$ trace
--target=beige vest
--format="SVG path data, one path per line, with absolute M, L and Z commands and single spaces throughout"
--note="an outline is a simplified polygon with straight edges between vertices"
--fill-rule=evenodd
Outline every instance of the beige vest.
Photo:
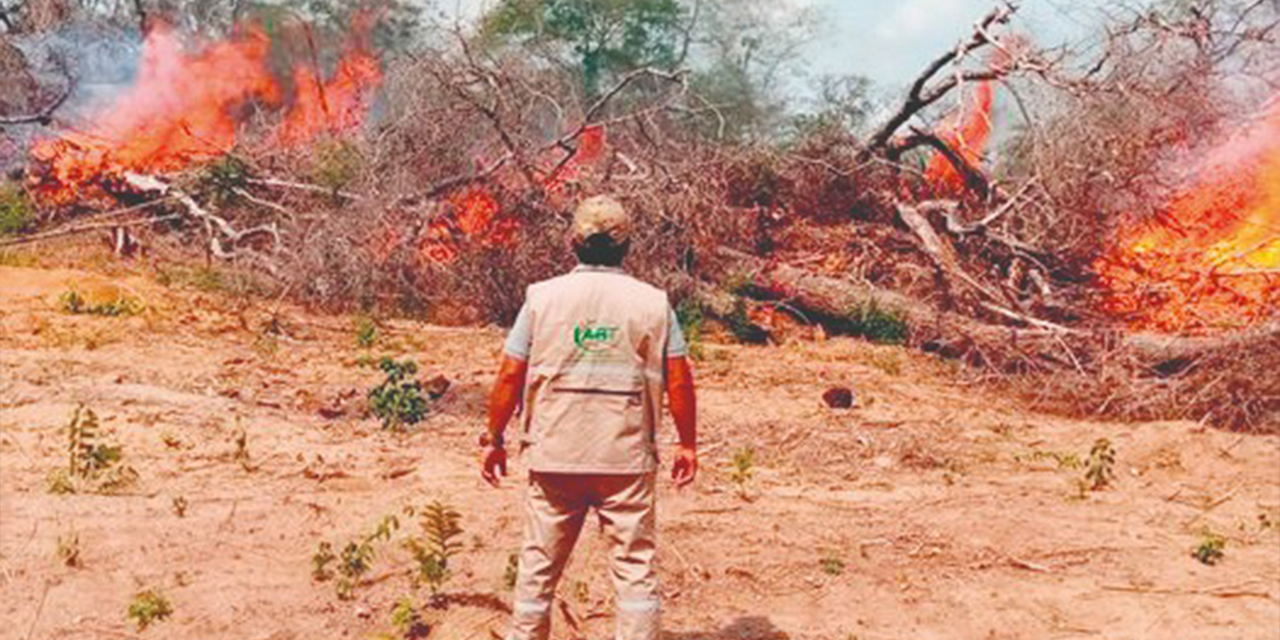
M 670 328 L 670 310 L 666 293 L 614 269 L 580 267 L 569 274 L 530 286 L 527 293 L 532 339 L 524 401 L 524 433 L 522 443 L 527 466 L 531 471 L 569 473 L 648 473 L 657 468 L 656 428 L 660 421 L 664 383 L 664 354 Z

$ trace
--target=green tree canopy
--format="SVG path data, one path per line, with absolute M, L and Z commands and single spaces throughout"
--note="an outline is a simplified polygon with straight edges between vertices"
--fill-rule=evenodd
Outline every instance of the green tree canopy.
M 680 64 L 686 41 L 686 10 L 675 0 L 505 0 L 483 17 L 482 33 L 486 38 L 522 44 L 560 59 L 572 59 L 580 66 L 585 93 L 589 99 L 599 95 L 601 80 L 607 76 L 646 66 L 667 68 Z

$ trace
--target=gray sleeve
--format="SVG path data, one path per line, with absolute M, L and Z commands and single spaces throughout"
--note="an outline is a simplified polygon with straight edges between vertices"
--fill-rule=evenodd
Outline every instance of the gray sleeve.
M 532 332 L 530 313 L 527 302 L 519 311 L 517 318 L 508 335 L 505 345 L 505 354 L 517 360 L 528 361 L 531 352 Z
M 666 347 L 666 358 L 676 358 L 688 356 L 688 348 L 686 339 L 684 335 L 676 312 L 672 309 L 670 312 L 670 327 L 668 341 Z

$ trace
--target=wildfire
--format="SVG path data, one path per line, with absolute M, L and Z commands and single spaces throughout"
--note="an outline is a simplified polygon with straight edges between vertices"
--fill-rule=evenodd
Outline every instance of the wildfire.
M 939 129 L 938 137 L 971 166 L 980 168 L 992 127 L 992 108 L 994 100 L 994 89 L 990 81 L 981 81 L 967 97 L 965 105 L 946 119 Z M 965 178 L 944 155 L 935 152 L 925 170 L 925 181 L 940 193 L 954 195 L 965 193 L 967 187 Z
M 1280 302 L 1280 98 L 1253 123 L 1214 148 L 1192 166 L 1189 177 L 1157 218 L 1145 225 L 1121 233 L 1109 254 L 1094 264 L 1100 280 L 1110 290 L 1104 308 L 1128 320 L 1136 328 L 1178 332 L 1200 332 L 1244 326 L 1275 314 Z
M 973 90 L 963 94 L 961 105 L 936 128 L 937 135 L 943 142 L 972 167 L 981 168 L 993 127 L 992 115 L 995 96 L 995 85 L 993 80 L 978 80 L 973 85 Z M 940 195 L 955 197 L 963 194 L 969 189 L 965 178 L 943 154 L 934 153 L 925 169 L 925 181 Z M 1001 46 L 992 51 L 986 65 L 988 70 L 995 72 L 1007 67 L 1020 51 L 1028 45 L 1023 37 L 1015 36 L 1003 40 Z
M 458 239 L 466 239 L 486 247 L 509 247 L 515 243 L 518 226 L 515 220 L 502 217 L 500 203 L 488 190 L 477 187 L 462 191 L 448 199 L 452 209 L 452 216 L 431 223 L 419 253 L 426 262 L 437 265 L 450 265 L 458 256 Z M 572 156 L 560 163 L 550 156 L 541 162 L 548 167 L 541 181 L 548 194 L 554 195 L 563 193 L 569 183 L 579 178 L 583 169 L 601 161 L 607 149 L 605 128 L 594 125 L 583 130 L 577 141 L 578 145 Z
M 368 47 L 367 36 L 372 27 L 368 15 L 360 15 L 354 30 L 355 36 L 330 79 L 325 81 L 318 77 L 317 70 L 306 67 L 296 67 L 293 76 L 295 99 L 280 132 L 281 143 L 293 145 L 308 141 L 322 134 L 335 134 L 358 127 L 363 121 L 368 109 L 371 90 L 381 84 L 381 71 L 378 59 Z
M 228 39 L 190 50 L 181 35 L 167 26 L 157 25 L 145 37 L 137 78 L 131 87 L 95 112 L 88 125 L 36 143 L 30 153 L 38 168 L 32 172 L 32 190 L 46 203 L 60 205 L 92 198 L 117 183 L 126 172 L 151 173 L 173 172 L 217 158 L 235 146 L 244 117 L 254 104 L 277 109 L 285 102 L 283 87 L 267 65 L 272 41 L 259 29 L 247 26 Z M 294 95 L 278 132 L 278 141 L 286 146 L 306 142 L 321 133 L 343 131 L 361 124 L 367 109 L 367 96 L 381 82 L 377 59 L 362 47 L 350 47 L 331 79 L 322 83 L 311 68 L 294 70 Z

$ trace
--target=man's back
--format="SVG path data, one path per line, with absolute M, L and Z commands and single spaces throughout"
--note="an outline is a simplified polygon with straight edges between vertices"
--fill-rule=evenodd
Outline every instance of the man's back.
M 661 412 L 664 354 L 671 328 L 667 294 L 612 267 L 579 267 L 571 273 L 533 285 L 528 290 L 527 307 L 530 341 L 524 436 L 530 470 L 546 472 L 605 473 L 643 473 L 656 468 L 654 433 Z

